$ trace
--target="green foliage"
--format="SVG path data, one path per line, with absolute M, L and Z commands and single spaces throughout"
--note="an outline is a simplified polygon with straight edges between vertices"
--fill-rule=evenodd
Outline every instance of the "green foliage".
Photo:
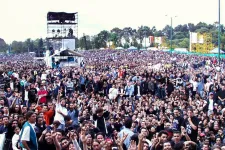
M 8 46 L 3 39 L 0 38 L 0 52 L 6 52 L 8 48 Z
M 143 47 L 142 42 L 145 37 L 153 36 L 158 37 L 165 36 L 165 41 L 169 46 L 170 40 L 170 35 L 171 29 L 170 25 L 166 25 L 162 30 L 157 30 L 155 26 L 150 27 L 142 25 L 136 29 L 134 29 L 128 26 L 122 29 L 116 27 L 109 31 L 104 30 L 93 36 L 86 35 L 86 39 L 87 49 L 98 49 L 103 47 L 105 48 L 107 47 L 107 43 L 111 41 L 115 47 L 122 47 L 127 48 L 130 46 L 134 46 L 140 49 Z M 218 44 L 218 23 L 211 24 L 207 24 L 203 22 L 199 22 L 199 23 L 195 25 L 191 23 L 180 25 L 175 26 L 172 31 L 173 43 L 173 48 L 179 47 L 182 48 L 189 48 L 189 31 L 193 32 L 208 33 L 212 33 L 212 42 L 216 47 Z M 37 39 L 33 40 L 29 38 L 23 42 L 21 41 L 13 41 L 11 45 L 13 52 L 27 52 L 29 47 L 29 51 L 41 51 L 44 47 L 48 47 L 45 39 Z M 225 30 L 224 25 L 221 25 L 221 48 L 225 50 Z M 84 36 L 79 39 L 76 39 L 76 48 L 86 49 L 84 40 Z M 5 52 L 9 47 L 4 41 L 0 39 L 0 52 Z M 125 44 L 120 42 L 122 38 L 126 40 Z M 158 45 L 152 42 L 151 46 L 156 46 Z

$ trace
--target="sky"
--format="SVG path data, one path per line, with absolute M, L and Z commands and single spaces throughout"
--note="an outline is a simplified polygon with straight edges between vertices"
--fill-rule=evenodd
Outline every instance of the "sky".
M 172 17 L 177 16 L 173 21 L 173 26 L 180 24 L 193 23 L 195 24 L 201 21 L 212 24 L 218 20 L 218 0 L 44 0 L 0 0 L 0 38 L 2 38 L 8 43 L 9 43 L 15 40 L 22 41 L 28 38 L 36 39 L 37 38 L 45 38 L 47 34 L 47 14 L 49 11 L 78 12 L 78 36 L 81 37 L 84 33 L 87 35 L 94 35 L 98 33 L 102 30 L 110 30 L 115 27 L 123 28 L 128 27 L 137 28 L 142 25 L 146 25 L 150 27 L 154 26 L 158 29 L 162 29 L 165 25 L 170 24 L 170 18 L 164 16 L 167 15 Z M 225 24 L 225 0 L 221 0 L 221 24 Z

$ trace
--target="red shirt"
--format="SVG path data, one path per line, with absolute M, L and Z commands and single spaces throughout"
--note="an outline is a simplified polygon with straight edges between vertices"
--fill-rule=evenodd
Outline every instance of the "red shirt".
M 42 90 L 38 91 L 38 96 L 47 94 L 47 91 L 45 90 Z M 46 103 L 46 96 L 44 96 L 40 98 L 39 102 L 42 103 Z

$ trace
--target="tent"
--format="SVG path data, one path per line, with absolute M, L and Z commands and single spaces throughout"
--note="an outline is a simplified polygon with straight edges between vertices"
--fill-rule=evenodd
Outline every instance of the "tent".
M 123 50 L 125 48 L 121 47 L 116 47 L 115 50 Z
M 166 52 L 170 52 L 170 49 L 164 49 L 161 51 Z
M 61 67 L 72 66 L 79 66 L 82 61 L 83 61 L 84 57 L 83 55 L 75 51 L 70 50 L 66 49 L 68 50 L 56 51 L 55 50 L 55 54 L 51 55 L 50 56 L 50 51 L 48 50 L 46 51 L 46 55 L 44 60 L 46 61 L 46 65 L 50 67 L 53 67 L 54 66 L 53 63 L 59 62 L 59 66 Z
M 213 54 L 218 53 L 218 48 L 215 48 L 208 53 L 212 53 L 210 54 L 215 53 Z M 220 53 L 224 53 L 224 51 L 222 50 L 220 50 Z
M 137 47 L 132 46 L 127 49 L 129 50 L 137 50 Z
M 174 51 L 180 53 L 188 53 L 189 51 L 185 48 L 175 48 Z
M 150 47 L 148 48 L 147 49 L 147 50 L 156 51 L 159 49 L 155 47 Z

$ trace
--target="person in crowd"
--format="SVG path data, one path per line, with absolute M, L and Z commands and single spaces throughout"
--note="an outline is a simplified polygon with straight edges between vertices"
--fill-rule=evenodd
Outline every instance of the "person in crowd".
M 36 114 L 34 112 L 30 111 L 29 110 L 26 114 L 27 123 L 26 121 L 21 130 L 20 136 L 20 139 L 19 139 L 21 143 L 20 144 L 21 148 L 24 150 L 37 150 L 38 148 L 37 137 L 35 132 L 34 127 L 36 120 Z
M 66 67 L 58 66 L 53 68 L 46 66 L 45 61 L 37 61 L 32 56 L 27 54 L 7 55 L 0 55 L 0 61 L 5 63 L 1 64 L 0 72 L 0 76 L 6 78 L 3 88 L 0 91 L 0 147 L 3 146 L 3 150 L 15 149 L 42 150 L 46 149 L 57 150 L 119 150 L 178 150 L 182 149 L 186 150 L 195 149 L 199 150 L 204 149 L 224 149 L 225 141 L 224 130 L 225 108 L 224 94 L 225 80 L 225 60 L 221 58 L 221 64 L 213 57 L 180 54 L 174 53 L 170 54 L 162 51 L 132 51 L 126 50 L 122 51 L 110 50 L 101 51 L 97 50 L 83 51 L 84 58 L 82 65 Z

